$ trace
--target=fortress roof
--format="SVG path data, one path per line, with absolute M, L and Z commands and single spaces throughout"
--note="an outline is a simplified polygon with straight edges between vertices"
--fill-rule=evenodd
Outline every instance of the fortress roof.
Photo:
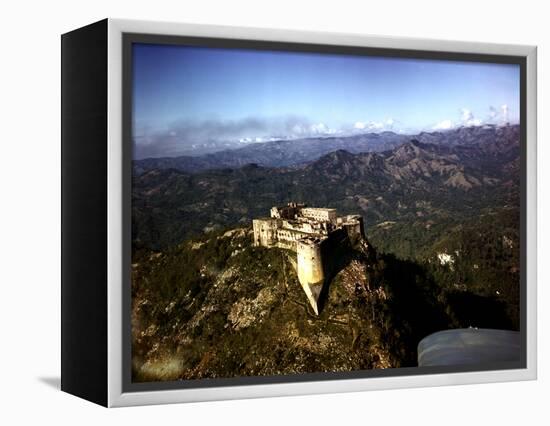
M 335 211 L 338 210 L 334 208 L 330 208 L 314 207 L 304 207 L 304 210 L 322 211 Z

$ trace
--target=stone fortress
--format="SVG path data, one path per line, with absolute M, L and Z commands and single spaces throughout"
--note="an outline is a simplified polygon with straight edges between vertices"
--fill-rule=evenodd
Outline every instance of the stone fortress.
M 304 204 L 288 203 L 285 207 L 271 207 L 270 217 L 254 219 L 253 224 L 254 246 L 277 247 L 297 252 L 297 259 L 295 264 L 299 281 L 314 311 L 318 316 L 320 309 L 321 294 L 329 280 L 334 264 L 332 257 L 338 248 L 364 237 L 364 228 L 362 216 L 356 215 L 338 216 L 336 209 L 308 207 Z

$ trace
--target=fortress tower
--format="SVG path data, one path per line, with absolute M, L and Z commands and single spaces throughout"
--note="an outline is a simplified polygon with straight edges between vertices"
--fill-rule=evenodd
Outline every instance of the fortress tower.
M 313 309 L 318 316 L 319 310 L 318 304 L 319 299 L 325 280 L 325 276 L 322 259 L 321 248 L 321 243 L 318 239 L 307 237 L 297 241 L 297 272 L 299 281 Z
M 253 220 L 254 245 L 258 246 L 283 248 L 296 252 L 297 257 L 296 268 L 299 281 L 315 313 L 319 314 L 319 306 L 320 296 L 327 279 L 327 273 L 331 268 L 331 258 L 329 249 L 344 243 L 354 242 L 365 236 L 362 216 L 352 215 L 338 217 L 336 209 L 326 208 L 316 208 L 308 207 L 303 204 L 290 203 L 283 207 L 271 207 L 270 218 L 259 218 Z

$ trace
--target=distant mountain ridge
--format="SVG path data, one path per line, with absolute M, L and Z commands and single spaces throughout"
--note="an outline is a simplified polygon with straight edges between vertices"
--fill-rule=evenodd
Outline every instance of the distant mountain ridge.
M 233 169 L 223 168 L 191 173 L 175 169 L 155 169 L 134 177 L 133 196 L 133 234 L 137 241 L 157 247 L 174 244 L 192 235 L 216 228 L 250 223 L 251 218 L 265 215 L 272 206 L 292 201 L 303 202 L 316 206 L 336 207 L 344 214 L 360 213 L 365 217 L 367 224 L 391 220 L 417 220 L 420 216 L 425 222 L 476 215 L 482 210 L 516 204 L 519 190 L 519 168 L 520 146 L 518 129 L 514 127 L 493 129 L 493 136 L 479 139 L 479 143 L 426 143 L 415 139 L 390 150 L 382 152 L 352 153 L 345 150 L 333 151 L 310 163 L 298 168 L 270 168 L 252 164 Z M 468 129 L 464 134 L 470 135 L 472 130 Z
M 512 137 L 519 137 L 519 125 L 501 127 L 491 126 L 465 127 L 443 132 L 423 132 L 414 136 L 400 134 L 388 131 L 379 133 L 372 133 L 342 137 L 330 137 L 275 141 L 260 143 L 254 143 L 238 149 L 220 151 L 215 153 L 198 156 L 184 156 L 133 160 L 133 172 L 136 176 L 154 169 L 174 169 L 194 173 L 210 169 L 231 168 L 238 168 L 248 164 L 255 164 L 265 167 L 296 167 L 312 162 L 331 152 L 339 150 L 345 150 L 351 153 L 376 152 L 381 152 L 393 149 L 412 139 L 425 143 L 453 146 L 460 145 L 482 144 L 488 141 L 508 140 Z
M 209 169 L 222 168 L 237 168 L 252 163 L 267 167 L 283 167 L 292 166 L 312 161 L 327 153 L 340 149 L 345 149 L 351 152 L 382 151 L 396 146 L 411 138 L 391 132 L 340 137 L 307 138 L 302 139 L 271 141 L 260 143 L 253 143 L 243 147 L 199 156 L 185 156 L 158 158 L 151 158 L 134 161 L 134 174 L 138 175 L 149 170 L 170 168 L 190 172 L 196 172 Z

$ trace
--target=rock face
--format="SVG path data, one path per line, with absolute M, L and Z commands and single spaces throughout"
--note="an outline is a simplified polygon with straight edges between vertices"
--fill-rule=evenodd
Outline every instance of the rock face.
M 363 222 L 361 217 L 357 215 L 351 215 L 338 217 L 335 209 L 308 207 L 304 204 L 291 203 L 281 207 L 272 207 L 270 212 L 271 218 L 253 219 L 253 240 L 255 246 L 284 248 L 296 252 L 297 257 L 296 270 L 299 281 L 314 311 L 318 315 L 320 311 L 321 299 L 324 287 L 330 283 L 330 275 L 334 267 L 338 247 L 364 237 Z

